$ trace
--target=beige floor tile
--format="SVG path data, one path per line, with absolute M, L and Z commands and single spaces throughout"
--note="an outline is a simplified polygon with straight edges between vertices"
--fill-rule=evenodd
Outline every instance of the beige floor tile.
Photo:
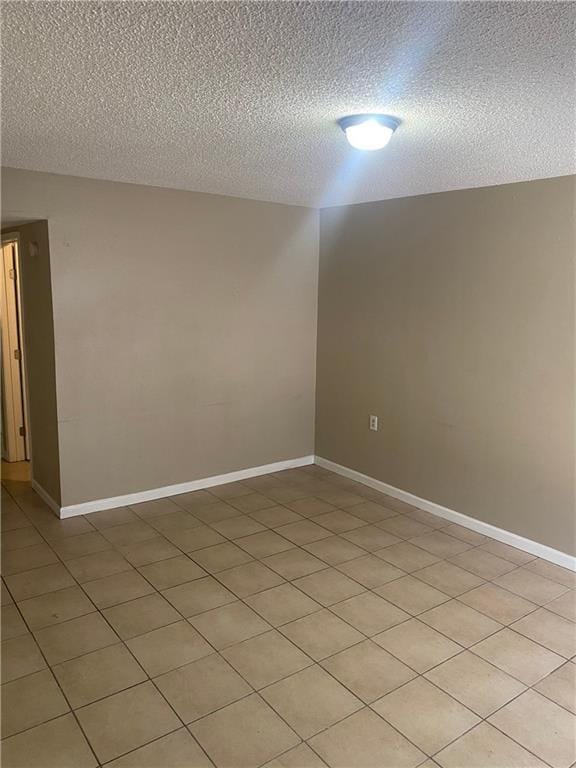
M 368 636 L 372 636 L 406 620 L 410 618 L 409 615 L 386 600 L 371 592 L 365 592 L 332 606 L 332 611 L 363 633 Z
M 14 599 L 19 601 L 75 585 L 74 580 L 63 564 L 59 563 L 38 568 L 11 576 L 6 577 L 6 583 Z
M 326 768 L 326 764 L 305 742 L 291 749 L 266 764 L 262 768 Z
M 347 768 L 356 767 L 375 768 L 379 766 L 389 765 L 395 768 L 413 768 L 421 763 L 426 758 L 424 754 L 371 710 L 366 708 L 339 722 L 310 740 L 311 747 L 333 768 Z
M 254 557 L 258 558 L 262 558 L 276 554 L 293 548 L 294 544 L 273 531 L 268 530 L 250 535 L 236 540 L 237 545 Z
M 2 687 L 2 736 L 5 738 L 20 732 L 63 714 L 69 711 L 69 707 L 58 686 L 51 672 L 47 669 L 6 683 Z
M 293 581 L 294 585 L 296 586 L 322 605 L 328 606 L 363 592 L 365 588 L 344 574 L 333 568 L 328 568 Z
M 75 719 L 70 713 L 30 729 L 25 732 L 4 740 L 1 747 L 3 768 L 95 768 L 97 762 Z
M 173 587 L 162 592 L 166 599 L 186 618 L 232 602 L 238 598 L 212 577 L 202 578 Z
M 208 525 L 198 525 L 200 526 L 184 531 L 170 531 L 165 534 L 166 538 L 184 552 L 189 553 L 207 547 L 226 542 L 226 538 Z
M 183 722 L 187 724 L 234 702 L 253 692 L 252 689 L 220 655 L 214 653 L 199 660 L 156 678 L 155 683 L 161 692 L 174 709 Z
M 86 533 L 93 532 L 95 529 L 85 517 L 80 516 L 69 519 L 57 519 L 52 513 L 47 521 L 37 524 L 42 534 L 48 541 L 58 541 L 68 537 L 77 536 Z
M 191 617 L 188 621 L 204 636 L 213 647 L 219 650 L 270 630 L 270 625 L 259 616 L 250 608 L 243 603 L 237 601 Z
M 434 758 L 442 768 L 546 768 L 543 762 L 499 731 L 487 723 L 483 722 L 440 752 Z
M 441 530 L 446 534 L 451 535 L 474 546 L 478 546 L 485 542 L 489 541 L 488 537 L 475 531 L 458 524 L 450 524 Z
M 126 560 L 136 567 L 140 567 L 180 555 L 180 550 L 163 536 L 155 536 L 141 541 L 121 547 L 121 551 Z
M 111 509 L 89 514 L 89 521 L 96 529 L 100 530 L 115 526 L 138 521 L 138 516 L 128 507 L 119 507 L 121 508 Z
M 262 688 L 303 669 L 312 663 L 308 657 L 291 642 L 278 632 L 274 630 L 267 633 L 259 635 L 227 648 L 221 652 L 225 659 L 256 689 Z
M 286 502 L 285 505 L 295 512 L 307 518 L 314 517 L 327 513 L 334 510 L 334 506 L 318 498 L 311 497 L 309 498 L 303 498 L 290 502 Z
M 435 530 L 450 526 L 450 522 L 438 516 L 424 510 L 413 508 L 405 513 L 408 518 L 415 520 L 430 527 Z
M 282 504 L 292 501 L 298 500 L 307 497 L 308 490 L 295 485 L 276 485 L 261 489 L 262 493 L 277 503 Z
M 503 630 L 481 642 L 473 648 L 473 652 L 524 683 L 532 686 L 565 662 L 562 657 L 548 650 L 519 634 L 508 629 Z
M 508 560 L 517 565 L 523 565 L 535 559 L 534 555 L 531 554 L 519 549 L 492 539 L 488 539 L 481 547 L 482 550 L 490 552 L 490 553 Z
M 350 510 L 352 514 L 368 523 L 377 523 L 385 520 L 394 518 L 398 516 L 398 512 L 373 501 L 364 501 L 358 504 L 357 504 Z
M 414 576 L 448 595 L 452 597 L 456 597 L 473 589 L 481 586 L 485 582 L 481 578 L 447 561 L 441 561 L 413 573 Z
M 299 546 L 323 539 L 332 535 L 330 531 L 315 523 L 310 520 L 304 520 L 282 526 L 276 529 L 277 533 L 281 534 L 285 538 Z
M 342 536 L 354 544 L 369 552 L 373 552 L 390 546 L 401 542 L 401 539 L 374 525 L 365 525 L 367 526 L 343 533 Z
M 576 588 L 576 572 L 567 569 L 547 561 L 538 558 L 531 561 L 525 568 L 543 577 L 559 583 L 567 587 Z
M 546 605 L 546 609 L 574 622 L 576 622 L 576 592 L 571 590 L 547 604 Z
M 338 566 L 339 570 L 369 589 L 376 588 L 396 579 L 404 576 L 405 572 L 389 564 L 372 554 L 368 554 L 350 561 L 342 563 Z
M 439 561 L 438 557 L 408 542 L 401 542 L 401 543 L 385 548 L 376 552 L 376 556 L 406 572 L 412 572 L 423 568 Z
M 340 508 L 349 508 L 364 502 L 364 498 L 358 495 L 336 487 L 328 491 L 317 492 L 317 496 L 323 500 Z
M 163 560 L 143 566 L 139 568 L 140 573 L 158 590 L 167 589 L 174 586 L 206 576 L 206 572 L 186 555 L 179 555 L 179 556 Z
M 510 628 L 560 655 L 570 658 L 576 655 L 576 624 L 556 614 L 544 609 L 540 609 L 514 623 Z
M 571 712 L 576 715 L 576 664 L 573 662 L 568 662 L 553 672 L 536 685 L 535 689 L 540 693 Z
M 160 499 L 135 504 L 129 506 L 139 517 L 146 519 L 172 513 L 180 508 L 169 498 L 164 498 Z
M 83 730 L 101 762 L 106 762 L 178 728 L 180 722 L 169 706 L 155 688 L 151 682 L 146 682 L 79 709 L 76 713 Z
M 194 517 L 204 524 L 210 525 L 226 519 L 237 517 L 240 510 L 226 502 L 220 501 L 214 498 L 217 503 L 212 503 L 195 507 L 191 511 Z M 270 501 L 270 506 L 274 503 Z
M 111 543 L 98 532 L 94 531 L 76 536 L 70 537 L 52 543 L 53 548 L 56 552 L 63 560 L 67 560 L 80 557 L 89 554 L 106 550 L 111 548 Z
M 24 636 L 11 639 L 3 640 L 1 644 L 1 675 L 2 683 L 8 682 L 44 669 L 46 664 L 40 651 L 33 637 L 29 634 Z
M 246 564 L 237 566 L 225 571 L 219 572 L 218 579 L 223 584 L 233 593 L 242 598 L 284 583 L 284 579 L 266 566 L 259 562 L 254 561 Z
M 127 649 L 123 644 L 115 644 L 55 666 L 53 672 L 72 707 L 75 709 L 145 681 L 147 676 Z
M 168 532 L 175 533 L 188 530 L 201 525 L 200 521 L 189 512 L 182 510 L 176 509 L 170 513 L 152 518 L 147 519 L 148 524 L 152 526 L 158 532 L 164 534 Z
M 28 629 L 22 618 L 18 609 L 15 605 L 4 605 L 1 610 L 1 636 L 3 640 L 7 640 L 27 634 Z
M 318 666 L 312 666 L 265 689 L 262 694 L 265 699 L 280 715 L 303 739 L 307 739 L 361 708 L 362 704 L 360 700 L 348 691 L 332 677 Z
M 534 603 L 542 605 L 551 601 L 568 591 L 568 588 L 558 583 L 542 577 L 526 568 L 519 568 L 495 579 L 495 583 L 524 598 Z
M 106 764 L 106 768 L 214 768 L 212 763 L 186 728 L 173 732 Z
M 220 499 L 229 499 L 250 494 L 252 492 L 251 488 L 240 481 L 236 482 L 231 482 L 210 488 L 210 493 Z
M 22 601 L 18 605 L 21 612 L 29 627 L 33 630 L 52 625 L 93 612 L 95 607 L 80 587 L 74 586 Z
M 490 723 L 524 746 L 554 768 L 569 768 L 576 760 L 576 717 L 535 691 L 528 690 L 489 718 Z
M 261 494 L 255 493 L 251 493 L 229 499 L 229 503 L 234 507 L 242 512 L 248 513 L 257 511 L 268 507 L 275 506 L 275 501 Z
M 431 533 L 411 539 L 411 543 L 441 558 L 445 558 L 452 557 L 471 548 L 469 544 L 446 534 L 441 531 L 435 531 Z
M 180 614 L 160 595 L 154 593 L 103 610 L 103 615 L 122 639 L 128 639 L 181 620 Z
M 157 629 L 126 641 L 126 644 L 150 677 L 154 677 L 194 661 L 213 652 L 212 648 L 188 622 L 180 621 Z
M 34 546 L 31 546 L 20 549 L 10 550 L 2 553 L 1 564 L 2 574 L 6 576 L 19 573 L 58 562 L 58 559 L 50 547 L 46 543 L 41 543 Z
M 492 619 L 455 600 L 452 600 L 419 615 L 419 619 L 461 645 L 467 647 L 482 640 L 500 629 L 501 625 Z
M 97 607 L 101 609 L 132 600 L 153 592 L 155 590 L 135 569 L 93 581 L 84 583 L 83 588 Z
M 365 703 L 370 703 L 381 697 L 415 677 L 416 673 L 370 640 L 366 640 L 351 647 L 321 662 L 322 667 L 339 680 L 347 688 Z
M 364 640 L 364 636 L 344 621 L 327 610 L 322 610 L 282 626 L 282 632 L 312 658 L 318 661 Z
M 296 548 L 264 559 L 263 563 L 287 580 L 291 580 L 302 577 L 326 568 L 327 564 L 302 549 Z
M 275 529 L 284 525 L 300 521 L 303 519 L 301 515 L 283 506 L 276 506 L 254 512 L 250 514 L 250 518 L 269 528 Z
M 254 694 L 230 705 L 193 723 L 190 727 L 191 732 L 218 768 L 256 768 L 298 744 L 299 738 L 258 695 Z
M 235 544 L 231 542 L 225 542 L 214 546 L 195 551 L 189 555 L 196 563 L 209 573 L 215 573 L 226 570 L 245 563 L 252 561 L 252 556 Z
M 450 696 L 443 692 L 423 678 L 419 677 L 385 696 L 372 704 L 372 708 L 428 755 L 434 754 L 480 722 L 480 718 Z
M 534 610 L 538 607 L 529 601 L 494 584 L 483 584 L 483 585 L 464 594 L 460 595 L 459 600 L 467 605 L 505 625 L 509 624 Z
M 381 596 L 398 607 L 412 615 L 416 615 L 448 601 L 449 596 L 430 585 L 409 575 L 393 581 L 375 590 Z
M 464 652 L 429 671 L 424 676 L 484 719 L 520 693 L 525 690 L 525 686 L 499 669 L 472 653 Z
M 155 529 L 142 520 L 106 529 L 101 533 L 106 539 L 116 547 L 129 546 L 155 537 L 157 533 Z
M 333 511 L 324 513 L 313 518 L 314 522 L 331 531 L 336 534 L 352 530 L 366 525 L 365 521 L 343 510 L 336 509 Z
M 267 530 L 266 527 L 250 516 L 242 514 L 236 517 L 226 519 L 213 524 L 214 529 L 227 538 L 233 540 Z M 271 508 L 274 509 L 283 509 L 281 508 Z
M 308 544 L 303 545 L 304 549 L 325 562 L 330 565 L 336 565 L 361 557 L 365 554 L 364 550 L 340 536 L 330 536 L 330 537 Z
M 420 535 L 424 535 L 433 531 L 433 529 L 404 515 L 398 515 L 377 523 L 378 527 L 387 532 L 401 539 L 409 539 Z
M 459 554 L 451 558 L 451 562 L 471 572 L 484 579 L 494 579 L 516 568 L 515 564 L 511 563 L 507 560 L 496 556 L 480 549 L 476 548 Z
M 117 551 L 111 549 L 105 551 L 83 556 L 79 558 L 68 560 L 65 565 L 79 583 L 83 583 L 119 573 L 131 570 L 132 568 L 131 564 Z
M 4 606 L 12 604 L 13 600 L 9 591 L 2 578 L 1 585 L 1 605 Z
M 268 590 L 264 591 L 250 597 L 246 598 L 246 602 L 269 623 L 276 627 L 290 622 L 314 612 L 320 610 L 321 606 L 309 597 L 290 584 L 283 584 Z
M 208 491 L 204 490 L 198 490 L 170 497 L 171 501 L 181 508 L 189 510 L 209 505 L 218 503 L 218 499 Z
M 63 623 L 45 628 L 35 632 L 36 640 L 50 664 L 56 664 L 112 644 L 118 641 L 117 636 L 100 614 L 92 613 Z
M 5 552 L 44 544 L 43 540 L 39 533 L 32 527 L 28 527 L 7 531 L 3 531 L 2 538 L 2 547 Z
M 419 673 L 422 673 L 462 651 L 462 647 L 417 619 L 410 620 L 389 629 L 373 637 L 372 640 Z

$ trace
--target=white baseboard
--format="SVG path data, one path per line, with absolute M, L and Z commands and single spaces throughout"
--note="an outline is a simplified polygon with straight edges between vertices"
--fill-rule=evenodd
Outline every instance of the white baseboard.
M 60 506 L 46 491 L 33 477 L 31 480 L 31 486 L 41 499 L 54 511 L 56 515 L 60 516 Z
M 315 463 L 319 466 L 338 474 L 361 483 L 390 496 L 482 534 L 551 562 L 565 568 L 576 571 L 576 557 L 493 525 L 468 516 L 435 503 L 356 471 L 323 458 L 316 456 Z
M 139 492 L 131 493 L 120 496 L 100 499 L 61 507 L 53 507 L 54 501 L 48 499 L 46 493 L 35 488 L 41 497 L 56 510 L 60 518 L 67 518 L 98 511 L 107 510 L 147 501 L 155 500 L 193 491 L 200 490 L 288 469 L 310 465 L 314 463 L 314 455 L 297 458 L 231 472 L 225 474 Z

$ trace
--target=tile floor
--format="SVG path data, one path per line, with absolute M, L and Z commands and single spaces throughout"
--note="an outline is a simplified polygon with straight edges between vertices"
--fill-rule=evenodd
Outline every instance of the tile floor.
M 313 466 L 64 521 L 57 520 L 17 471 L 4 478 L 2 507 L 2 765 L 6 768 L 197 768 L 356 768 L 381 765 L 390 768 L 569 768 L 576 760 L 576 675 L 575 574 Z

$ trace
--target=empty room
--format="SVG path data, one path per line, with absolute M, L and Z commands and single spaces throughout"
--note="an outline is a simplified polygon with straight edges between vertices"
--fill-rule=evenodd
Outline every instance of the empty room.
M 247 1 L 4 1 L 1 5 L 1 349 L 2 355 L 1 640 L 1 765 L 9 768 L 575 768 L 576 748 L 576 2 Z

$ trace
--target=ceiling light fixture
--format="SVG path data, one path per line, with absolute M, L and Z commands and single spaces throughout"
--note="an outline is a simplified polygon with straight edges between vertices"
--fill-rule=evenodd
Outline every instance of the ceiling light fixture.
M 386 146 L 390 140 L 400 121 L 393 117 L 380 114 L 360 114 L 347 116 L 340 119 L 338 123 L 344 132 L 349 143 L 352 147 L 362 150 L 377 150 Z

